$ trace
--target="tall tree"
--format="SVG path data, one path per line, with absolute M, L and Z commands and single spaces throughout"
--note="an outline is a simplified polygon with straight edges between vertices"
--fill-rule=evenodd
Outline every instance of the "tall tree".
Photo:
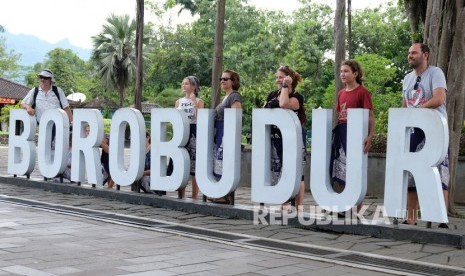
M 13 79 L 17 77 L 18 75 L 19 67 L 18 63 L 21 57 L 21 55 L 16 53 L 12 50 L 8 50 L 5 43 L 5 39 L 2 37 L 0 37 L 0 77 L 8 78 L 9 79 Z M 1 25 L 0 24 L 0 34 L 2 31 Z
M 345 59 L 345 20 L 346 0 L 336 0 L 337 5 L 336 6 L 334 25 L 335 49 L 335 62 L 334 73 L 336 88 L 336 93 L 343 88 L 343 84 L 339 77 L 340 67 L 341 62 Z
M 217 10 L 216 23 L 214 45 L 214 53 L 212 65 L 212 99 L 211 106 L 212 108 L 216 107 L 219 103 L 220 98 L 219 83 L 219 78 L 222 73 L 223 61 L 224 32 L 225 22 L 225 10 L 226 0 L 217 0 Z
M 348 24 L 348 55 L 349 59 L 351 59 L 353 58 L 352 47 L 352 13 L 351 0 L 347 0 L 347 4 Z
M 398 68 L 395 77 L 383 86 L 384 92 L 392 91 L 394 93 L 401 91 L 402 85 L 402 80 L 406 73 L 410 70 L 408 64 L 405 60 L 410 45 L 411 37 L 411 33 L 409 29 L 409 20 L 403 8 L 392 3 L 388 3 L 381 8 L 367 9 L 360 10 L 353 14 L 352 21 L 352 52 L 354 57 L 363 54 L 377 54 L 393 61 L 390 67 Z
M 122 16 L 117 16 L 113 14 L 107 18 L 107 24 L 103 26 L 103 31 L 96 36 L 92 37 L 94 48 L 92 54 L 92 58 L 96 63 L 99 76 L 108 87 L 112 87 L 118 90 L 120 107 L 122 107 L 126 96 L 126 92 L 129 85 L 134 78 L 136 72 L 135 43 L 136 21 L 130 19 L 128 15 Z
M 343 88 L 343 84 L 339 77 L 340 71 L 340 66 L 342 62 L 345 58 L 345 20 L 346 0 L 336 0 L 336 7 L 334 23 L 335 48 L 335 58 L 334 75 L 336 92 L 334 102 L 338 101 L 337 100 L 337 93 Z M 333 115 L 333 121 L 336 119 Z M 332 105 L 336 107 L 336 104 Z
M 449 146 L 450 150 L 449 161 L 450 176 L 449 193 L 449 212 L 455 214 L 455 199 L 456 177 L 460 138 L 463 127 L 465 91 L 465 0 L 437 0 L 439 1 L 427 0 L 418 1 L 410 0 L 405 0 L 405 6 L 409 17 L 412 33 L 418 33 L 423 25 L 423 42 L 429 45 L 431 51 L 429 61 L 429 65 L 436 65 L 444 71 L 447 79 L 447 107 L 449 131 Z M 417 40 L 414 36 L 412 40 Z
M 136 41 L 135 45 L 136 49 L 136 84 L 135 91 L 134 104 L 135 108 L 141 111 L 142 110 L 141 105 L 142 100 L 143 78 L 143 52 L 144 30 L 144 0 L 136 0 L 137 4 L 137 11 L 136 34 Z
M 73 91 L 79 92 L 76 90 L 79 89 L 78 83 L 79 79 L 79 72 L 85 71 L 86 67 L 85 62 L 69 49 L 57 48 L 47 53 L 47 57 L 44 63 L 44 68 L 49 68 L 53 72 L 58 84 L 63 89 L 65 93 L 70 93 Z M 34 81 L 37 82 L 37 78 L 35 76 Z
M 219 103 L 219 77 L 221 73 L 223 64 L 223 56 L 224 34 L 224 28 L 225 12 L 226 0 L 216 0 L 216 25 L 214 39 L 214 44 L 212 66 L 212 79 L 211 83 L 212 87 L 211 102 L 211 106 L 214 107 Z M 171 7 L 175 4 L 181 5 L 181 9 L 179 12 L 186 10 L 190 11 L 192 15 L 196 14 L 198 12 L 200 4 L 203 2 L 213 2 L 213 0 L 177 0 L 171 1 L 166 1 L 167 6 Z

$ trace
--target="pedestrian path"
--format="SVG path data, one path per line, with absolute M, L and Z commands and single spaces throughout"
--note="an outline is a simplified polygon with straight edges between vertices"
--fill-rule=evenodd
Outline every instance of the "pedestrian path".
M 79 186 L 74 183 L 60 183 L 55 180 L 44 181 L 37 167 L 31 175 L 31 181 L 24 181 L 25 177 L 14 178 L 6 173 L 7 155 L 0 154 L 0 181 L 6 183 L 14 183 L 34 187 L 39 185 L 46 189 L 50 189 L 61 192 L 92 195 L 105 198 L 111 198 L 139 204 L 143 204 L 185 211 L 225 217 L 233 217 L 247 219 L 260 224 L 273 224 L 280 225 L 285 224 L 289 226 L 343 233 L 355 234 L 383 238 L 387 237 L 397 240 L 408 240 L 416 242 L 437 243 L 458 247 L 465 247 L 465 206 L 458 206 L 459 217 L 450 217 L 449 229 L 438 229 L 436 224 L 429 225 L 425 222 L 420 221 L 418 226 L 401 225 L 394 225 L 393 219 L 387 219 L 379 215 L 383 205 L 383 199 L 373 197 L 364 199 L 363 203 L 366 210 L 363 214 L 367 221 L 360 221 L 356 219 L 340 218 L 336 216 L 330 217 L 330 223 L 325 223 L 326 220 L 321 220 L 321 216 L 328 216 L 324 214 L 318 214 L 320 219 L 310 220 L 314 213 L 311 209 L 317 206 L 310 193 L 306 192 L 305 196 L 303 217 L 297 217 L 296 212 L 286 213 L 281 212 L 281 206 L 264 206 L 264 210 L 258 203 L 251 202 L 251 192 L 249 187 L 239 187 L 235 193 L 235 206 L 213 204 L 208 202 L 202 202 L 200 194 L 199 200 L 185 199 L 179 200 L 177 192 L 169 193 L 163 197 L 152 195 L 137 194 L 130 191 L 130 187 L 120 187 L 120 190 L 108 189 L 104 186 L 93 187 L 87 183 L 83 183 Z M 190 185 L 187 185 L 186 196 L 190 195 Z M 6 147 L 0 147 L 0 151 L 6 152 Z M 273 221 L 273 214 L 277 214 L 278 218 Z M 375 220 L 376 215 L 380 218 Z M 263 212 L 268 213 L 263 216 Z
M 0 183 L 0 213 L 11 208 L 7 215 L 1 214 L 0 225 L 0 254 L 9 258 L 0 260 L 0 272 L 3 268 L 11 274 L 46 275 L 57 275 L 69 273 L 73 275 L 128 275 L 132 273 L 144 273 L 135 275 L 177 275 L 191 272 L 195 275 L 315 275 L 320 274 L 331 275 L 460 275 L 465 272 L 464 251 L 450 246 L 412 243 L 408 241 L 400 241 L 308 230 L 288 226 L 266 225 L 255 225 L 249 220 L 235 218 L 231 219 L 150 206 L 132 204 L 112 199 L 68 193 L 61 193 L 11 184 L 4 184 Z M 17 210 L 15 206 L 32 210 L 25 212 Z M 184 259 L 174 261 L 179 253 Z M 36 218 L 42 212 L 50 212 Z M 215 248 L 225 250 L 218 253 Z M 97 265 L 103 262 L 102 268 Z
M 271 252 L 252 247 L 246 248 L 182 236 L 175 233 L 160 232 L 142 228 L 136 228 L 126 225 L 111 224 L 103 221 L 93 221 L 80 217 L 74 217 L 18 206 L 0 203 L 1 218 L 0 223 L 0 275 L 36 275 L 40 276 L 69 275 L 176 275 L 184 274 L 193 275 L 347 275 L 393 275 L 380 269 L 367 269 L 362 266 L 350 266 L 284 255 L 277 252 Z

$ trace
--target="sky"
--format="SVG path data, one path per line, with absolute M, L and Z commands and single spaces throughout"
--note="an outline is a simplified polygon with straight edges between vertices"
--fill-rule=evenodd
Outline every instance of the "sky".
M 92 47 L 91 38 L 101 32 L 106 20 L 112 13 L 118 15 L 128 14 L 134 19 L 136 13 L 135 0 L 22 0 L 3 0 L 0 9 L 0 24 L 11 33 L 16 34 L 20 34 L 33 35 L 41 39 L 51 43 L 55 43 L 65 39 L 69 39 L 70 43 L 76 46 L 89 49 Z M 249 3 L 261 9 L 278 10 L 289 12 L 299 7 L 298 0 L 249 0 Z M 375 7 L 381 2 L 387 2 L 382 0 L 352 0 L 353 9 L 358 9 L 366 7 Z M 176 11 L 171 14 L 174 22 L 185 22 L 190 19 L 190 15 L 186 12 L 181 14 L 179 19 Z M 313 0 L 316 2 L 330 2 L 335 5 L 336 0 Z M 145 20 L 152 20 L 150 15 L 145 11 Z

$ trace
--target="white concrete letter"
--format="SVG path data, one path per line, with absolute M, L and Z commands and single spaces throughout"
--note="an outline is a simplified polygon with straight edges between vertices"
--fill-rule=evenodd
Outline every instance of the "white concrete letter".
M 68 159 L 69 143 L 69 120 L 67 115 L 63 109 L 49 109 L 44 112 L 41 118 L 39 128 L 38 151 L 38 163 L 39 169 L 42 175 L 47 178 L 53 178 L 64 171 L 66 168 Z M 56 133 L 54 141 L 55 150 L 52 152 L 51 146 L 52 136 L 52 132 L 54 125 Z
M 388 141 L 387 148 L 384 203 L 387 215 L 391 217 L 399 217 L 404 216 L 403 211 L 406 205 L 407 184 L 407 170 L 413 175 L 416 185 L 421 213 L 421 219 L 426 221 L 439 222 L 448 222 L 447 213 L 445 206 L 440 176 L 436 166 L 443 161 L 447 152 L 449 139 L 447 121 L 441 117 L 438 111 L 424 108 L 413 109 L 409 108 L 394 108 L 389 110 L 388 133 Z M 426 136 L 424 148 L 417 152 L 409 152 L 410 138 L 410 127 L 416 127 L 422 129 Z
M 222 176 L 218 181 L 213 174 L 213 157 L 214 135 L 214 110 L 208 109 L 202 109 L 198 110 L 197 125 L 196 172 L 196 177 L 200 191 L 208 197 L 219 198 L 227 195 L 235 190 L 240 181 L 241 147 L 242 110 L 235 108 L 226 108 L 224 111 L 224 123 L 223 148 L 223 165 Z
M 103 137 L 103 117 L 99 110 L 93 109 L 74 109 L 73 114 L 72 155 L 71 180 L 75 182 L 83 182 L 85 173 L 87 172 L 88 183 L 97 184 L 101 185 L 103 182 L 103 177 L 101 167 L 99 147 L 101 144 Z M 86 138 L 85 127 L 88 123 L 90 131 L 88 136 Z
M 344 191 L 340 193 L 335 192 L 332 187 L 332 180 L 329 170 L 331 154 L 331 141 L 332 111 L 329 109 L 314 109 L 312 115 L 312 132 L 311 179 L 311 192 L 316 202 L 321 206 L 326 206 L 327 210 L 337 212 L 341 212 L 349 210 L 354 206 L 358 205 L 363 199 L 366 193 L 367 185 L 367 154 L 363 154 L 363 141 L 368 133 L 368 121 L 369 111 L 366 109 L 348 109 L 347 141 L 346 164 L 346 183 Z
M 188 152 L 184 147 L 187 143 L 189 138 L 189 122 L 185 112 L 174 108 L 159 108 L 152 109 L 151 134 L 152 141 L 151 160 L 151 188 L 155 190 L 170 191 L 175 191 L 187 185 L 190 171 L 190 160 Z M 166 176 L 168 157 L 173 161 L 173 172 L 170 176 Z M 166 142 L 166 132 L 168 123 L 172 124 L 172 139 Z
M 143 174 L 145 161 L 145 122 L 141 112 L 139 110 L 132 108 L 123 108 L 118 110 L 113 114 L 110 133 L 109 157 L 110 159 L 109 168 L 112 179 L 118 184 L 122 186 L 127 186 L 133 184 L 136 180 L 141 178 Z M 130 148 L 131 153 L 128 168 L 125 168 L 124 159 L 124 150 L 125 130 L 127 125 L 129 125 L 130 133 L 131 137 Z
M 8 162 L 8 173 L 15 175 L 30 175 L 35 167 L 36 156 L 35 141 L 35 136 L 37 123 L 35 116 L 30 116 L 25 109 L 14 109 L 10 111 L 9 132 Z M 24 129 L 20 135 L 16 135 L 15 129 L 16 123 L 19 121 L 23 123 Z
M 254 109 L 252 117 L 252 139 L 253 143 L 252 148 L 252 188 L 251 197 L 252 201 L 256 202 L 272 204 L 281 204 L 287 201 L 298 193 L 301 180 L 302 170 L 302 128 L 299 120 L 293 111 L 285 109 L 278 108 L 274 109 Z M 281 176 L 278 182 L 273 186 L 271 182 L 271 125 L 275 125 L 281 130 L 283 147 L 282 166 Z

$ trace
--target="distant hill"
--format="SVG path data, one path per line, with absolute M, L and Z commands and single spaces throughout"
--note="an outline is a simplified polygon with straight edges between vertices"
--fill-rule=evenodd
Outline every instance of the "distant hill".
M 43 62 L 47 53 L 56 48 L 70 49 L 71 50 L 84 61 L 88 61 L 90 57 L 91 51 L 90 49 L 86 49 L 74 46 L 66 39 L 54 44 L 49 43 L 34 36 L 30 35 L 17 34 L 12 34 L 5 30 L 5 33 L 0 33 L 0 37 L 5 37 L 6 41 L 6 46 L 8 50 L 14 50 L 15 53 L 21 53 L 21 58 L 20 65 L 27 66 L 32 66 L 39 62 Z

